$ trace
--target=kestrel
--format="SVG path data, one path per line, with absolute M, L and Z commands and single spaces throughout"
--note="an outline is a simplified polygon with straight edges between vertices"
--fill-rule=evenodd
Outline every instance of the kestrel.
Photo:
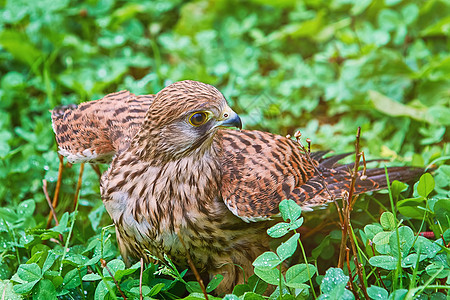
M 223 95 L 213 86 L 194 81 L 181 81 L 168 86 L 155 95 L 137 96 L 125 91 L 108 95 L 102 99 L 54 110 L 52 114 L 53 127 L 59 147 L 59 152 L 71 162 L 111 162 L 110 168 L 101 177 L 101 193 L 104 204 L 116 227 L 117 240 L 123 258 L 143 258 L 149 260 L 148 252 L 161 259 L 165 253 L 180 267 L 188 267 L 187 250 L 197 270 L 210 275 L 221 274 L 225 277 L 218 289 L 218 293 L 230 292 L 234 285 L 243 282 L 242 266 L 246 277 L 253 273 L 252 261 L 269 248 L 266 229 L 274 223 L 269 220 L 277 217 L 279 203 L 284 199 L 293 199 L 305 210 L 331 202 L 331 196 L 325 187 L 338 199 L 349 187 L 351 176 L 348 165 L 338 165 L 337 161 L 346 155 L 340 155 L 323 158 L 327 151 L 312 153 L 310 161 L 295 141 L 281 136 L 259 131 L 225 129 L 229 127 L 241 128 L 241 119 L 228 105 Z M 355 194 L 386 188 L 386 180 L 384 168 L 366 170 L 366 180 L 357 179 Z M 389 168 L 389 180 L 409 180 L 421 173 L 421 169 L 402 167 Z M 186 247 L 179 241 L 180 236 Z

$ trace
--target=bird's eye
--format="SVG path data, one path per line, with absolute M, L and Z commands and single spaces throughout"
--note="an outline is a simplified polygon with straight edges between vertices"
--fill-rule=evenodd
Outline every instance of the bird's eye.
M 189 119 L 189 123 L 194 126 L 199 126 L 203 124 L 207 121 L 207 114 L 204 112 L 196 112 L 192 114 Z

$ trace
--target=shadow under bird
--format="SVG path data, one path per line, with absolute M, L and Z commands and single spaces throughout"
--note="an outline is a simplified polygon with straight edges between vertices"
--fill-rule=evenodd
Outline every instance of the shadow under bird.
M 240 118 L 228 105 L 223 95 L 213 86 L 194 81 L 181 81 L 168 86 L 155 95 L 137 96 L 127 91 L 110 94 L 101 99 L 74 106 L 57 108 L 52 111 L 53 126 L 60 153 L 71 162 L 111 163 L 101 178 L 101 194 L 104 204 L 116 227 L 118 245 L 124 259 L 134 258 L 149 261 L 148 252 L 162 259 L 165 253 L 180 267 L 188 267 L 187 250 L 198 271 L 209 275 L 222 274 L 224 278 L 217 290 L 218 294 L 230 292 L 235 285 L 244 282 L 242 267 L 247 277 L 253 273 L 252 263 L 256 257 L 269 249 L 269 240 L 265 230 L 274 223 L 268 221 L 279 215 L 278 204 L 284 199 L 293 199 L 305 210 L 326 204 L 333 197 L 340 198 L 349 188 L 351 180 L 350 165 L 338 165 L 338 161 L 346 155 L 338 155 L 324 158 L 326 151 L 312 153 L 309 161 L 295 141 L 281 136 L 259 131 L 226 129 L 226 127 L 242 127 Z M 366 170 L 367 179 L 361 180 L 361 172 L 356 180 L 355 195 L 387 187 L 384 167 Z M 423 173 L 422 169 L 406 167 L 393 167 L 388 169 L 390 180 L 408 181 Z M 179 241 L 180 236 L 186 247 Z

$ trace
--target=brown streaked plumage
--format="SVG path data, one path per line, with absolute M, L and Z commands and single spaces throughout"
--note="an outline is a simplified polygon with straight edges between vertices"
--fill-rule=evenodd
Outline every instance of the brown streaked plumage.
M 102 176 L 101 185 L 102 199 L 116 226 L 118 244 L 124 259 L 131 257 L 148 259 L 147 250 L 161 259 L 165 253 L 179 266 L 188 267 L 186 251 L 178 239 L 178 233 L 182 238 L 199 272 L 208 272 L 212 276 L 218 273 L 225 275 L 217 293 L 230 292 L 234 285 L 243 281 L 243 274 L 239 266 L 243 267 L 247 276 L 253 273 L 252 261 L 269 247 L 265 230 L 273 223 L 269 220 L 277 216 L 279 201 L 288 198 L 294 200 L 306 209 L 325 204 L 331 200 L 325 188 L 325 183 L 333 195 L 339 198 L 349 188 L 350 180 L 349 165 L 336 164 L 344 155 L 323 158 L 326 152 L 312 153 L 313 166 L 294 141 L 277 135 L 258 131 L 222 129 L 227 126 L 240 126 L 240 119 L 229 107 L 222 94 L 213 86 L 193 81 L 181 81 L 166 87 L 155 96 L 137 96 L 125 91 L 109 95 L 100 100 L 85 103 L 64 112 L 57 108 L 52 113 L 53 126 L 61 153 L 73 162 L 86 161 L 96 162 L 113 158 L 110 167 Z M 366 180 L 357 179 L 355 194 L 378 190 L 387 187 L 383 169 L 369 169 Z M 410 180 L 423 170 L 404 167 L 389 168 L 390 179 Z M 317 173 L 316 168 L 322 173 L 324 180 Z
M 52 122 L 60 153 L 66 157 L 72 163 L 86 162 L 109 163 L 113 155 L 118 152 L 126 150 L 130 143 L 131 138 L 136 134 L 141 125 L 143 118 L 155 95 L 146 95 L 136 96 L 126 90 L 110 94 L 99 100 L 92 101 L 83 103 L 79 105 L 72 105 L 57 107 L 52 112 Z

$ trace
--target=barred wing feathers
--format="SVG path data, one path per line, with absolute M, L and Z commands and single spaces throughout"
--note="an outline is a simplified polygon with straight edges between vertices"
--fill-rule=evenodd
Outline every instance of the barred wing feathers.
M 66 157 L 70 163 L 88 162 L 101 163 L 109 163 L 114 155 L 119 152 L 126 150 L 129 146 L 131 140 L 137 132 L 143 121 L 146 113 L 154 98 L 154 95 L 147 95 L 137 96 L 125 90 L 119 92 L 110 94 L 101 99 L 93 101 L 86 102 L 79 105 L 73 105 L 58 107 L 52 111 L 52 123 L 59 149 L 60 154 Z
M 315 207 L 324 205 L 332 200 L 331 193 L 335 199 L 341 199 L 344 191 L 349 191 L 350 187 L 353 164 L 339 165 L 338 161 L 351 153 L 342 154 L 324 158 L 328 151 L 322 151 L 311 154 L 312 162 L 308 160 L 295 142 L 284 137 L 260 131 L 246 131 L 222 130 L 220 134 L 224 153 L 222 163 L 222 186 L 221 191 L 224 202 L 234 214 L 247 222 L 266 220 L 279 213 L 278 206 L 283 199 L 293 199 L 306 210 L 310 210 Z M 361 180 L 361 170 L 356 181 L 354 194 L 358 194 L 387 188 L 387 182 L 384 167 L 366 170 L 367 179 Z M 423 169 L 407 167 L 392 167 L 388 169 L 389 180 L 410 181 L 423 173 Z

